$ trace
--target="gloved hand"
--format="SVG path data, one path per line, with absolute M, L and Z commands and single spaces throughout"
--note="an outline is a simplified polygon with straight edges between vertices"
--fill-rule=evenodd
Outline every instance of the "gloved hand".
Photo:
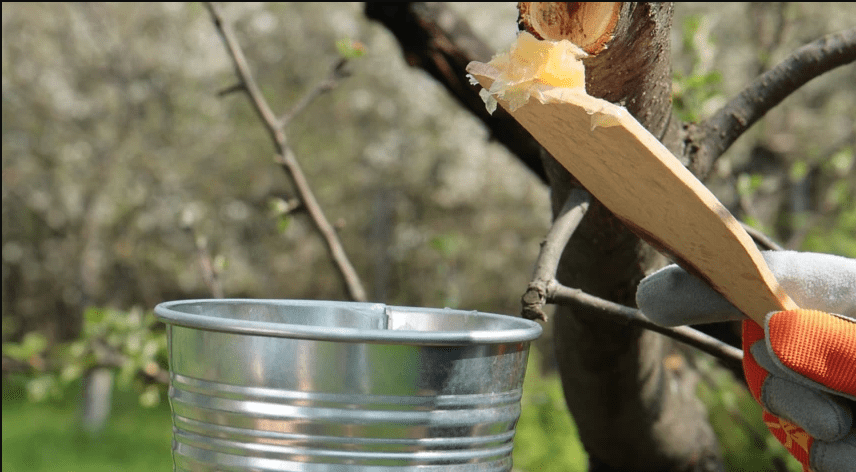
M 763 327 L 748 319 L 726 300 L 703 282 L 675 265 L 669 266 L 645 278 L 637 289 L 637 305 L 650 320 L 664 326 L 674 326 L 743 319 L 744 372 L 751 392 L 764 408 L 764 420 L 773 434 L 803 465 L 805 470 L 820 472 L 856 471 L 856 429 L 853 418 L 856 407 L 856 260 L 831 255 L 782 251 L 771 251 L 762 253 L 775 278 L 802 310 L 768 313 Z

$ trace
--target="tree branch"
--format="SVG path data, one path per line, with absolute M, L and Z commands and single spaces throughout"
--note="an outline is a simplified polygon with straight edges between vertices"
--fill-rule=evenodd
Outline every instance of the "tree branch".
M 844 31 L 827 35 L 794 51 L 790 56 L 772 69 L 759 76 L 737 96 L 712 116 L 699 125 L 689 125 L 685 140 L 687 147 L 686 152 L 690 160 L 689 169 L 700 178 L 707 175 L 716 159 L 720 157 L 741 135 L 767 112 L 800 87 L 814 78 L 834 68 L 856 61 L 856 27 Z
M 491 48 L 478 38 L 466 22 L 442 3 L 391 3 L 367 2 L 365 8 L 366 16 L 381 23 L 396 37 L 408 64 L 422 69 L 434 77 L 466 109 L 482 121 L 491 133 L 491 139 L 495 139 L 502 144 L 545 183 L 546 174 L 540 158 L 541 147 L 522 126 L 502 108 L 498 108 L 493 115 L 489 114 L 479 94 L 479 88 L 470 84 L 466 77 L 466 67 L 472 60 L 487 61 L 493 52 Z
M 586 212 L 590 203 L 591 195 L 585 190 L 581 188 L 571 190 L 565 203 L 559 214 L 555 219 L 547 235 L 541 245 L 541 249 L 537 258 L 531 281 L 522 298 L 522 317 L 546 321 L 547 317 L 543 310 L 546 299 L 547 288 L 550 283 L 554 283 L 559 262 L 564 249 Z
M 686 326 L 670 328 L 660 326 L 647 319 L 639 310 L 615 303 L 586 293 L 581 290 L 564 286 L 554 281 L 547 287 L 546 298 L 549 303 L 583 306 L 597 309 L 602 314 L 617 322 L 654 331 L 694 347 L 719 359 L 731 369 L 742 369 L 743 350 L 738 349 L 690 327 Z
M 774 241 L 770 237 L 758 230 L 742 222 L 740 222 L 744 230 L 748 233 L 755 243 L 757 245 L 763 250 L 783 250 L 783 247 Z
M 225 297 L 219 275 L 219 271 L 208 249 L 207 241 L 206 237 L 198 234 L 194 231 L 193 235 L 197 251 L 201 271 L 202 271 L 203 280 L 214 298 L 220 299 Z
M 222 38 L 232 59 L 236 74 L 241 81 L 257 113 L 274 141 L 277 151 L 276 160 L 290 179 L 316 228 L 321 234 L 334 263 L 344 280 L 350 299 L 357 301 L 367 301 L 367 296 L 359 277 L 348 258 L 333 226 L 329 223 L 317 201 L 286 137 L 283 120 L 277 119 L 261 92 L 247 64 L 246 59 L 230 25 L 223 20 L 218 8 L 212 3 L 206 1 L 205 6 L 209 11 L 219 34 Z M 285 118 L 289 118 L 294 114 L 288 114 Z
M 328 76 L 324 81 L 320 82 L 311 90 L 306 94 L 284 115 L 280 119 L 279 123 L 282 128 L 287 127 L 293 118 L 299 114 L 313 101 L 321 95 L 334 89 L 338 84 L 339 80 L 349 76 L 349 72 L 344 68 L 349 59 L 341 58 L 335 62 L 331 68 Z
M 522 317 L 546 321 L 546 315 L 543 311 L 543 307 L 546 303 L 583 306 L 597 310 L 602 315 L 622 324 L 627 324 L 657 332 L 694 347 L 718 358 L 731 369 L 742 369 L 742 351 L 690 327 L 667 328 L 657 325 L 648 319 L 638 310 L 588 294 L 579 289 L 564 286 L 556 280 L 556 274 L 562 252 L 588 209 L 591 199 L 590 193 L 580 188 L 571 190 L 565 203 L 544 240 L 533 272 L 532 280 L 522 298 Z

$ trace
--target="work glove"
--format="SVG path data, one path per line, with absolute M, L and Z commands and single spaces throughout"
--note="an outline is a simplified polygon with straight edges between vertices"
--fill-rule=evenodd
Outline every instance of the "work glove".
M 751 393 L 764 409 L 764 420 L 771 432 L 807 470 L 818 472 L 856 471 L 856 429 L 853 417 L 856 410 L 856 260 L 832 255 L 783 251 L 768 251 L 763 256 L 779 284 L 801 309 L 768 313 L 763 327 L 745 317 L 737 308 L 699 279 L 675 265 L 666 267 L 642 280 L 637 291 L 637 304 L 645 316 L 664 327 L 743 319 L 744 372 Z

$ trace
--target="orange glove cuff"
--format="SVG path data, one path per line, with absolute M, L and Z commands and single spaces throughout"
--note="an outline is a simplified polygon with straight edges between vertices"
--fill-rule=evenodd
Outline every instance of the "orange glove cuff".
M 768 428 L 776 438 L 798 461 L 804 465 L 804 470 L 808 470 L 809 458 L 809 452 L 814 439 L 800 427 L 784 419 L 778 417 L 764 410 L 763 415 L 763 419 Z
M 755 342 L 763 340 L 765 334 L 763 328 L 753 321 L 747 320 L 742 323 L 742 348 L 744 352 L 743 363 L 744 372 L 749 390 L 755 399 L 760 402 L 761 388 L 769 373 L 759 365 L 751 354 L 750 348 Z
M 856 322 L 816 310 L 793 310 L 774 313 L 767 322 L 771 348 L 784 366 L 805 377 L 839 391 L 856 397 Z M 809 470 L 809 454 L 814 438 L 797 425 L 764 411 L 763 418 L 770 431 L 803 466 L 805 471 Z M 744 372 L 750 392 L 759 402 L 763 384 L 769 374 L 756 361 L 749 348 L 757 341 L 764 342 L 764 328 L 752 321 L 743 321 L 743 328 Z
M 815 310 L 795 310 L 773 313 L 768 323 L 770 334 L 770 344 L 774 352 L 786 367 L 812 380 L 849 395 L 856 396 L 856 322 Z M 746 340 L 744 336 L 744 349 Z
M 767 427 L 774 436 L 803 466 L 803 471 L 810 471 L 808 466 L 811 447 L 814 439 L 798 426 L 765 410 L 763 410 L 763 419 Z M 768 375 L 767 371 L 760 366 L 752 355 L 749 347 L 756 342 L 763 341 L 765 334 L 763 328 L 753 321 L 747 320 L 743 322 L 743 330 L 742 343 L 744 352 L 743 365 L 748 387 L 754 398 L 760 403 L 761 388 Z

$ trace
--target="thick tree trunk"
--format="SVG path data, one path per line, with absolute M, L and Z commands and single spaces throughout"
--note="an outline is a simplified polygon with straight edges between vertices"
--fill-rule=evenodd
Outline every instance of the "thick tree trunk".
M 694 396 L 695 379 L 690 369 L 665 365 L 664 359 L 671 351 L 671 342 L 655 333 L 620 325 L 598 317 L 596 309 L 560 307 L 555 316 L 556 353 L 567 402 L 590 457 L 592 470 L 626 470 L 691 471 L 722 469 L 718 446 L 701 403 Z M 672 10 L 671 4 L 622 4 L 614 9 L 606 4 L 593 9 L 559 6 L 558 10 L 539 17 L 538 25 L 566 16 L 568 30 L 582 32 L 584 41 L 591 39 L 590 52 L 598 54 L 586 59 L 588 93 L 625 106 L 640 122 L 680 157 L 677 125 L 671 119 L 671 72 L 669 34 Z M 558 276 L 564 284 L 625 305 L 633 305 L 636 286 L 643 275 L 664 263 L 664 259 L 630 232 L 600 204 L 595 201 L 564 253 Z M 466 106 L 496 131 L 497 121 L 485 117 L 482 101 L 473 101 L 477 88 L 462 96 L 459 78 L 469 60 L 485 60 L 471 55 L 456 44 L 467 44 L 470 50 L 484 50 L 465 28 L 444 29 L 438 20 L 452 14 L 439 5 L 367 5 L 367 15 L 384 23 L 398 39 L 409 61 L 428 70 Z M 549 156 L 544 156 L 542 170 L 527 157 L 523 159 L 537 174 L 546 175 L 552 190 L 553 213 L 558 212 L 576 181 Z M 615 21 L 579 21 L 566 15 L 616 13 Z M 530 149 L 518 133 L 506 146 Z M 541 6 L 525 6 L 530 14 L 544 14 Z M 593 35 L 584 34 L 587 27 L 598 29 Z M 551 40 L 550 31 L 541 31 L 541 36 Z
M 691 371 L 679 368 L 667 368 L 663 361 L 673 343 L 656 333 L 618 325 L 599 316 L 596 309 L 579 306 L 558 308 L 555 318 L 555 349 L 567 403 L 591 458 L 592 470 L 714 470 L 721 468 L 716 439 L 706 420 L 706 412 L 694 394 L 695 380 Z M 615 24 L 607 48 L 586 59 L 586 86 L 588 94 L 626 106 L 629 112 L 654 135 L 660 138 L 678 136 L 674 125 L 671 130 L 671 87 L 670 32 L 672 9 L 670 4 L 624 4 L 617 9 L 617 21 L 594 21 L 572 17 L 587 14 L 612 14 L 608 8 L 593 13 L 556 5 L 545 15 L 545 5 L 525 10 L 520 21 L 530 28 L 526 14 L 556 21 L 566 16 L 564 23 L 579 26 L 568 30 L 576 32 L 588 22 L 595 25 Z M 635 236 L 596 200 L 564 251 L 557 278 L 564 284 L 624 305 L 634 306 L 636 286 L 645 274 L 663 265 L 664 259 Z M 554 216 L 561 209 L 574 181 L 564 169 L 549 156 L 544 162 L 551 185 Z M 530 31 L 548 39 L 561 39 L 561 31 L 544 28 L 540 31 Z M 588 35 L 595 38 L 605 33 Z

